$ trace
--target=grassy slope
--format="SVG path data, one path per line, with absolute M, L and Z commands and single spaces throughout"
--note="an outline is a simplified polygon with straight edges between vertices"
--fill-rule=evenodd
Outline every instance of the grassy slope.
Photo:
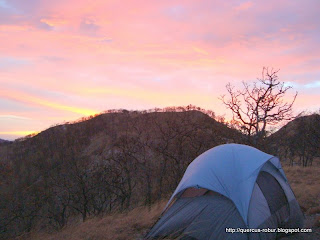
M 285 172 L 292 188 L 299 203 L 303 210 L 308 212 L 315 208 L 320 208 L 320 166 L 314 167 L 310 167 L 304 168 L 298 167 L 285 167 Z
M 18 239 L 51 240 L 60 240 L 64 239 L 75 240 L 110 240 L 115 239 L 120 240 L 137 239 L 141 238 L 148 228 L 150 228 L 157 219 L 166 203 L 166 199 L 153 205 L 150 209 L 147 207 L 139 207 L 127 213 L 119 213 L 99 218 L 90 219 L 83 223 L 74 224 L 66 228 L 59 232 L 50 233 L 38 232 L 28 236 L 18 238 Z M 306 168 L 294 167 L 286 167 L 285 171 L 294 192 L 299 202 L 307 216 L 307 227 L 314 226 L 314 233 L 308 236 L 304 235 L 302 239 L 318 239 L 319 230 L 316 226 L 320 226 L 319 218 L 320 214 L 320 167 L 310 167 Z M 295 237 L 293 239 L 300 239 Z M 287 239 L 292 239 L 291 237 Z
M 52 240 L 66 240 L 64 239 L 73 240 L 112 240 L 116 239 L 119 240 L 138 239 L 142 237 L 145 232 L 149 229 L 156 220 L 165 206 L 166 200 L 152 205 L 151 208 L 145 207 L 138 207 L 126 213 L 119 213 L 99 218 L 92 218 L 83 223 L 74 224 L 66 228 L 59 232 L 53 233 L 46 233 L 42 232 L 34 233 L 29 236 L 21 237 L 16 239 Z

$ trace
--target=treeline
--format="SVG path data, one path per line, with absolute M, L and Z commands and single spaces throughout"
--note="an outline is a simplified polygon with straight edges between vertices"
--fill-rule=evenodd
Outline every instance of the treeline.
M 148 205 L 172 192 L 180 180 L 188 164 L 197 156 L 211 147 L 227 142 L 241 141 L 241 134 L 217 122 L 208 116 L 200 112 L 187 110 L 179 112 L 154 112 L 146 114 L 138 112 L 127 112 L 103 114 L 91 119 L 73 124 L 63 125 L 51 128 L 32 138 L 11 144 L 9 156 L 10 161 L 1 162 L 0 203 L 0 233 L 2 238 L 6 238 L 16 236 L 34 229 L 45 228 L 60 229 L 78 216 L 84 221 L 89 217 L 105 214 L 114 211 L 121 211 L 142 204 Z
M 191 161 L 206 150 L 218 145 L 231 142 L 246 143 L 247 138 L 238 131 L 213 119 L 214 113 L 209 114 L 193 106 L 188 106 L 149 111 L 111 111 L 86 120 L 51 127 L 35 136 L 11 143 L 0 150 L 0 235 L 2 239 L 10 238 L 39 229 L 60 229 L 73 221 L 79 220 L 84 221 L 91 216 L 99 216 L 116 211 L 123 211 L 141 204 L 148 205 L 171 194 L 178 184 L 186 168 Z M 296 119 L 266 139 L 257 147 L 266 152 L 278 156 L 283 160 L 288 159 L 290 165 L 311 166 L 315 158 L 320 156 L 320 119 L 318 114 Z
M 229 125 L 229 123 L 225 122 L 225 118 L 222 116 L 216 115 L 214 111 L 205 109 L 202 108 L 191 104 L 190 104 L 186 106 L 175 106 L 162 108 L 158 108 L 156 107 L 151 109 L 145 110 L 138 110 L 116 109 L 111 109 L 103 111 L 103 112 L 88 116 L 82 117 L 81 118 L 74 121 L 65 121 L 62 123 L 58 123 L 51 126 L 52 127 L 60 126 L 68 124 L 74 124 L 82 122 L 87 121 L 96 117 L 104 114 L 117 113 L 121 113 L 125 114 L 129 113 L 134 114 L 144 114 L 160 112 L 178 112 L 193 111 L 197 111 L 201 112 L 218 121 L 226 124 Z M 18 138 L 14 141 L 23 141 L 27 139 L 31 138 L 37 135 L 38 133 L 36 132 L 20 138 Z
M 312 114 L 305 116 L 298 116 L 296 119 L 289 123 L 273 135 L 266 139 L 264 146 L 267 150 L 275 155 L 279 156 L 282 161 L 286 161 L 290 166 L 296 165 L 304 167 L 312 166 L 315 158 L 320 158 L 320 114 Z

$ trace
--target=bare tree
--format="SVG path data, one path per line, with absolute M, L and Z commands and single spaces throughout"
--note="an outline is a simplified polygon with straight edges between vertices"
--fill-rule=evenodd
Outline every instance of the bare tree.
M 277 73 L 278 75 L 279 70 L 269 69 L 263 66 L 262 74 L 262 78 L 255 82 L 251 85 L 243 81 L 243 90 L 236 90 L 229 82 L 226 86 L 229 98 L 224 95 L 220 98 L 227 108 L 231 110 L 233 114 L 233 120 L 241 131 L 247 135 L 249 144 L 258 145 L 260 141 L 266 136 L 266 130 L 268 125 L 274 125 L 284 120 L 288 120 L 292 119 L 292 107 L 297 95 L 297 91 L 290 102 L 285 102 L 284 97 L 288 90 L 292 88 L 291 86 L 286 86 L 285 82 L 280 82 Z

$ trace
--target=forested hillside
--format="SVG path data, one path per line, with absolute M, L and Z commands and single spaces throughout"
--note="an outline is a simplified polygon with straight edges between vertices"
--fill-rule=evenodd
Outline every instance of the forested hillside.
M 238 131 L 215 120 L 213 112 L 206 112 L 188 108 L 181 108 L 168 111 L 115 111 L 103 114 L 81 121 L 54 126 L 36 135 L 0 145 L 0 238 L 9 238 L 38 229 L 59 230 L 79 218 L 84 221 L 91 217 L 129 210 L 141 205 L 151 206 L 153 203 L 167 198 L 177 186 L 188 164 L 196 157 L 205 151 L 217 145 L 233 142 L 244 143 L 246 138 Z M 268 138 L 258 148 L 288 160 L 285 164 L 308 166 L 316 163 L 319 156 L 319 114 L 296 119 Z
M 46 130 L 35 136 L 16 141 L 11 144 L 1 148 L 0 214 L 1 219 L 0 228 L 1 236 L 14 236 L 26 231 L 30 231 L 35 227 L 52 227 L 56 229 L 64 227 L 72 216 L 80 216 L 84 222 L 89 216 L 99 215 L 114 211 L 132 208 L 139 204 L 149 205 L 153 202 L 160 199 L 173 191 L 182 176 L 187 165 L 197 156 L 211 147 L 228 142 L 241 142 L 241 134 L 201 112 L 195 110 L 179 112 L 154 112 L 150 113 L 121 111 L 121 113 L 109 113 L 100 115 L 88 120 L 71 124 L 59 125 Z
M 292 121 L 287 124 L 278 131 L 273 134 L 266 139 L 265 146 L 269 151 L 278 156 L 285 162 L 290 165 L 309 166 L 313 165 L 315 160 L 315 165 L 319 163 L 318 159 L 320 158 L 320 114 L 310 114 L 312 115 L 298 117 Z

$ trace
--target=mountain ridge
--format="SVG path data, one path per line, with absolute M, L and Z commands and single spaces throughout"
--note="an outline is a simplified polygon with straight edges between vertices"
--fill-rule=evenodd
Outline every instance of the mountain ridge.
M 8 144 L 0 145 L 0 212 L 0 216 L 3 220 L 0 224 L 0 232 L 5 230 L 8 237 L 14 236 L 13 234 L 28 231 L 40 224 L 45 228 L 61 229 L 73 218 L 78 216 L 84 221 L 93 216 L 132 209 L 139 205 L 151 206 L 155 202 L 159 201 L 171 194 L 179 182 L 190 162 L 207 150 L 218 145 L 232 142 L 245 144 L 247 138 L 238 131 L 227 126 L 202 112 L 196 110 L 175 112 L 131 112 L 123 111 L 98 115 L 78 122 L 62 124 L 47 129 L 34 136 L 23 138 Z M 280 135 L 274 134 L 267 138 L 261 150 L 273 155 L 289 158 L 295 160 L 289 164 L 298 163 L 297 156 L 302 160 L 300 165 L 309 166 L 313 163 L 311 155 L 300 155 L 306 152 L 301 151 L 299 141 L 290 141 L 295 138 L 284 137 L 284 131 Z M 306 124 L 302 132 L 306 134 L 307 130 L 316 130 L 314 120 L 318 124 L 319 119 L 298 121 Z M 289 154 L 297 154 L 294 158 Z M 292 122 L 287 129 L 291 129 Z M 310 152 L 314 155 L 317 151 Z

